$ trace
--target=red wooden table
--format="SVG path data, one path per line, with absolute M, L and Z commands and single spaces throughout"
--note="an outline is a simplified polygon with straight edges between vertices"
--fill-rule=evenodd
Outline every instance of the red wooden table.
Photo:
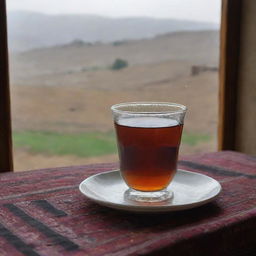
M 217 179 L 222 184 L 223 190 L 218 198 L 213 202 L 195 209 L 165 214 L 145 215 L 133 214 L 110 209 L 98 205 L 90 201 L 79 192 L 78 185 L 84 179 L 93 174 L 117 168 L 117 164 L 103 164 L 73 167 L 56 168 L 18 173 L 6 173 L 0 175 L 0 256 L 19 256 L 30 256 L 43 255 L 47 256 L 62 255 L 91 255 L 95 256 L 108 255 L 118 256 L 123 255 L 245 255 L 256 255 L 256 158 L 235 152 L 219 152 L 185 157 L 179 163 L 180 168 L 205 174 Z

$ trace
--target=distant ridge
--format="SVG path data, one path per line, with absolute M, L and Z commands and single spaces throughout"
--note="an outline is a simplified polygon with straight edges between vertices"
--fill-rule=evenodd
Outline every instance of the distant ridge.
M 205 69 L 214 68 L 218 67 L 219 59 L 219 31 L 208 30 L 210 31 L 189 31 L 176 32 L 155 37 L 151 39 L 130 40 L 115 42 L 89 44 L 81 41 L 77 41 L 67 44 L 50 47 L 39 48 L 20 53 L 14 53 L 10 54 L 10 71 L 13 84 L 29 84 L 33 85 L 56 82 L 56 84 L 63 84 L 63 76 L 65 76 L 65 83 L 67 77 L 72 78 L 67 82 L 70 84 L 76 84 L 80 76 L 82 85 L 87 80 L 87 75 L 95 73 L 99 74 L 109 71 L 109 68 L 117 58 L 122 59 L 129 63 L 128 69 L 142 70 L 140 75 L 149 76 L 142 71 L 146 66 L 153 71 L 155 67 L 161 67 L 168 70 L 168 78 L 175 79 L 180 76 L 184 76 L 184 71 L 186 74 L 191 73 L 198 75 L 198 67 L 200 72 Z M 181 66 L 186 68 L 182 68 L 182 72 L 176 72 L 176 69 Z M 192 66 L 195 69 L 191 71 Z
M 150 38 L 154 37 L 157 35 L 169 33 L 177 31 L 210 30 L 218 30 L 218 24 L 190 21 L 170 19 L 159 19 L 144 17 L 112 18 L 94 15 L 48 15 L 34 12 L 16 11 L 8 13 L 8 23 L 9 45 L 11 51 L 24 51 L 32 49 L 66 44 L 76 40 L 81 40 L 85 42 L 111 42 L 123 40 Z

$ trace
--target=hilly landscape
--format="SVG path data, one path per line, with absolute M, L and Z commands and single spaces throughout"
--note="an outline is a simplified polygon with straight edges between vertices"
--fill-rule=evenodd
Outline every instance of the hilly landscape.
M 133 38 L 89 43 L 81 39 L 63 41 L 57 45 L 21 51 L 11 51 L 10 56 L 11 92 L 14 139 L 15 170 L 22 170 L 58 166 L 117 161 L 115 139 L 111 114 L 109 109 L 112 104 L 128 101 L 168 101 L 181 103 L 187 105 L 189 110 L 186 117 L 181 154 L 190 154 L 207 151 L 214 151 L 216 147 L 217 113 L 218 77 L 219 32 L 215 30 L 201 30 L 197 31 L 179 31 L 138 39 Z M 113 64 L 118 59 L 125 61 L 126 66 L 121 69 L 114 69 Z
M 14 84 L 29 85 L 48 85 L 61 86 L 63 83 L 74 84 L 85 82 L 89 71 L 103 71 L 108 69 L 115 59 L 120 58 L 128 61 L 129 66 L 136 67 L 170 61 L 180 63 L 187 63 L 189 67 L 195 65 L 218 66 L 218 58 L 219 38 L 218 31 L 199 31 L 195 32 L 177 32 L 155 37 L 151 39 L 120 41 L 119 44 L 111 43 L 98 43 L 90 45 L 79 43 L 73 43 L 52 47 L 32 50 L 25 52 L 11 54 L 11 76 Z M 101 85 L 100 83 L 93 85 L 94 88 Z M 84 86 L 89 87 L 90 83 L 85 83 Z M 76 81 L 80 78 L 83 81 Z M 111 89 L 112 85 L 107 87 Z
M 104 42 L 111 42 L 130 39 L 136 39 L 151 38 L 157 35 L 178 31 L 213 30 L 218 29 L 218 25 L 211 23 L 169 19 L 158 19 L 143 17 L 113 18 L 87 14 L 79 15 L 72 14 L 60 15 L 49 15 L 40 13 L 24 11 L 13 11 L 8 13 L 8 23 L 9 45 L 11 51 L 23 51 L 35 48 L 40 48 L 69 43 L 75 40 L 82 40 L 87 43 Z

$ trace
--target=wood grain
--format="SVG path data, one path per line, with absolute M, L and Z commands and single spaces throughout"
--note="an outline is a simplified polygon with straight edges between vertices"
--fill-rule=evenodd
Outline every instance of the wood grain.
M 7 33 L 6 8 L 5 0 L 0 0 L 0 98 L 1 96 L 0 105 L 0 172 L 13 171 L 12 147 L 11 126 L 11 121 L 10 100 L 9 79 L 8 60 L 8 56 Z
M 236 123 L 237 114 L 236 110 L 237 104 L 237 94 L 238 72 L 239 61 L 240 41 L 241 10 L 242 6 L 242 0 L 223 0 L 222 3 L 221 35 L 220 62 L 220 76 L 219 99 L 219 116 L 218 139 L 218 146 L 219 150 L 235 150 Z
M 255 14 L 256 12 L 256 0 L 248 0 L 243 2 L 242 14 L 241 35 L 240 37 L 241 43 L 239 66 L 238 91 L 237 112 L 237 120 L 236 125 L 237 129 L 236 134 L 236 150 L 244 153 L 249 154 L 256 155 L 256 135 L 255 131 L 256 123 L 256 74 L 255 70 L 256 64 L 256 32 L 255 34 L 256 18 Z

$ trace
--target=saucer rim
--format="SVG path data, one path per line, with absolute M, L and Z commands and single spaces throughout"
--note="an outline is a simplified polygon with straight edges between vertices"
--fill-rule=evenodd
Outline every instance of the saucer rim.
M 121 177 L 120 169 L 114 169 L 112 170 L 98 173 L 90 176 L 83 180 L 79 185 L 79 189 L 82 194 L 89 199 L 94 202 L 100 205 L 110 208 L 124 211 L 142 213 L 160 213 L 186 210 L 201 206 L 208 203 L 212 201 L 219 195 L 222 190 L 221 184 L 215 179 L 207 175 L 196 172 L 189 171 L 181 169 L 177 169 L 177 172 L 183 172 L 195 175 L 203 176 L 211 180 L 216 183 L 217 191 L 212 195 L 205 199 L 185 204 L 173 205 L 167 204 L 169 205 L 153 205 L 147 206 L 149 205 L 130 204 L 115 203 L 105 200 L 101 200 L 97 198 L 97 196 L 94 197 L 89 194 L 85 192 L 83 188 L 84 184 L 95 178 L 97 176 L 105 174 L 105 175 L 116 172 L 119 172 Z

